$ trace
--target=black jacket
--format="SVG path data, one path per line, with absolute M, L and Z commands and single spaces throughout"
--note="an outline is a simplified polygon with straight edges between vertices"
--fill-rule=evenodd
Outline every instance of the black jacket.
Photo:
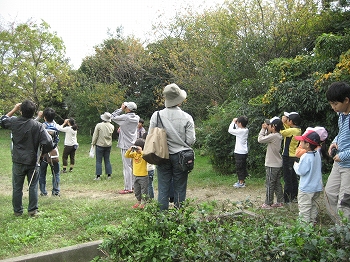
M 1 126 L 12 131 L 12 140 L 13 144 L 12 159 L 13 162 L 28 165 L 35 165 L 37 160 L 38 154 L 38 149 L 40 145 L 42 148 L 42 153 L 46 153 L 52 151 L 53 145 L 52 138 L 46 130 L 42 123 L 34 120 L 23 117 L 9 117 L 5 115 L 0 118 Z

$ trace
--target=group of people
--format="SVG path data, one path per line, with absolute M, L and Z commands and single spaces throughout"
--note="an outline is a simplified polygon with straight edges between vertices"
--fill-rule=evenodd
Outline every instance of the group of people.
M 112 174 L 112 168 L 110 162 L 110 154 L 112 143 L 112 135 L 114 131 L 114 125 L 110 122 L 114 122 L 119 126 L 118 131 L 118 141 L 117 146 L 120 150 L 123 165 L 124 187 L 118 194 L 125 194 L 134 193 L 137 200 L 133 208 L 143 208 L 148 198 L 154 198 L 153 181 L 155 166 L 146 162 L 142 157 L 147 132 L 143 126 L 144 122 L 136 113 L 137 105 L 133 102 L 124 102 L 118 109 L 111 113 L 106 112 L 100 116 L 102 122 L 95 126 L 91 145 L 95 147 L 96 157 L 96 175 L 95 180 L 100 180 L 102 173 L 102 158 L 105 164 L 105 171 L 109 179 Z M 186 193 L 188 173 L 182 170 L 179 163 L 179 155 L 181 151 L 191 148 L 195 141 L 195 133 L 194 122 L 191 116 L 179 107 L 187 96 L 186 92 L 173 83 L 166 86 L 163 91 L 165 102 L 165 109 L 158 111 L 163 121 L 163 128 L 166 130 L 169 149 L 170 159 L 163 164 L 157 165 L 158 183 L 158 201 L 162 210 L 168 209 L 169 205 L 169 200 L 173 201 L 175 206 L 179 207 L 186 197 Z M 151 116 L 149 130 L 157 126 L 157 111 Z
M 282 207 L 293 202 L 298 203 L 299 215 L 302 220 L 311 223 L 316 223 L 318 208 L 317 200 L 323 190 L 321 148 L 329 134 L 323 126 L 309 127 L 301 135 L 301 118 L 297 112 L 284 112 L 283 116 L 266 119 L 262 125 L 258 137 L 258 143 L 268 144 L 265 158 L 266 180 L 266 198 L 261 208 L 266 209 Z M 350 121 L 349 117 L 350 109 L 350 85 L 344 82 L 334 82 L 328 88 L 326 96 L 332 108 L 339 116 L 338 124 L 339 132 L 330 145 L 327 153 L 334 161 L 332 169 L 324 189 L 325 205 L 330 216 L 335 223 L 340 223 L 343 216 L 350 221 Z M 244 116 L 233 119 L 227 132 L 237 137 L 234 151 L 235 155 L 236 171 L 239 180 L 234 184 L 234 188 L 242 188 L 246 186 L 245 179 L 248 175 L 246 162 L 248 154 L 248 119 Z M 284 189 L 281 182 L 282 173 L 284 181 Z M 276 195 L 276 202 L 273 201 Z
M 58 158 L 59 155 L 57 147 L 58 141 L 58 131 L 66 132 L 65 145 L 63 156 L 63 166 L 67 168 L 67 158 L 70 156 L 71 165 L 69 170 L 72 171 L 74 164 L 74 156 L 77 145 L 76 134 L 77 127 L 73 119 L 65 120 L 63 125 L 57 125 L 54 120 L 55 112 L 52 108 L 46 108 L 42 113 L 41 110 L 35 120 L 33 117 L 36 111 L 36 105 L 30 100 L 26 100 L 21 103 L 16 104 L 13 109 L 0 119 L 2 127 L 11 130 L 12 144 L 11 148 L 13 165 L 12 172 L 12 183 L 13 187 L 12 196 L 12 203 L 15 216 L 21 216 L 24 212 L 22 201 L 24 181 L 27 177 L 29 194 L 28 215 L 35 216 L 38 212 L 38 182 L 41 196 L 47 196 L 46 185 L 46 171 L 49 164 L 53 173 L 52 184 L 53 184 L 52 193 L 53 196 L 59 196 L 60 191 L 59 186 L 59 178 L 60 170 Z M 13 116 L 18 110 L 22 114 L 18 117 Z M 44 123 L 39 121 L 43 115 Z M 68 124 L 69 128 L 64 127 Z
M 328 135 L 324 127 L 309 127 L 301 136 L 300 117 L 297 112 L 285 112 L 283 116 L 264 120 L 257 141 L 268 145 L 265 159 L 266 175 L 266 201 L 261 207 L 265 209 L 282 206 L 288 203 L 297 202 L 300 217 L 307 222 L 316 223 L 317 207 L 316 201 L 323 189 L 322 176 L 322 165 L 320 149 Z M 16 104 L 13 109 L 0 119 L 2 128 L 11 129 L 13 166 L 12 175 L 13 186 L 12 201 L 14 213 L 17 217 L 23 214 L 22 196 L 25 177 L 29 182 L 29 194 L 28 215 L 36 215 L 38 211 L 38 182 L 41 196 L 47 195 L 46 186 L 46 170 L 49 164 L 53 173 L 53 184 L 52 195 L 59 196 L 59 178 L 60 170 L 57 146 L 57 131 L 65 132 L 62 173 L 67 172 L 69 156 L 70 160 L 69 172 L 73 171 L 75 152 L 78 146 L 77 139 L 77 126 L 74 119 L 66 119 L 62 125 L 57 125 L 54 120 L 55 112 L 52 108 L 47 108 L 34 119 L 36 107 L 32 101 L 26 99 L 24 102 Z M 113 173 L 109 158 L 112 144 L 112 135 L 114 131 L 112 121 L 119 125 L 118 147 L 120 147 L 123 165 L 124 187 L 119 193 L 124 194 L 135 193 L 137 202 L 132 208 L 142 208 L 148 197 L 154 197 L 152 184 L 155 166 L 147 164 L 142 157 L 145 140 L 147 133 L 143 126 L 143 121 L 136 113 L 137 105 L 133 102 L 124 102 L 120 108 L 111 113 L 106 112 L 100 116 L 102 121 L 96 125 L 91 143 L 96 149 L 96 180 L 100 180 L 102 173 L 102 158 L 105 163 L 105 171 L 109 179 Z M 158 200 L 161 210 L 167 210 L 169 206 L 169 199 L 173 199 L 175 207 L 180 207 L 186 196 L 188 172 L 179 165 L 179 158 L 182 151 L 190 149 L 196 138 L 193 118 L 179 107 L 188 95 L 175 84 L 169 84 L 164 89 L 165 109 L 154 112 L 150 120 L 149 130 L 157 126 L 158 111 L 166 131 L 169 150 L 169 160 L 157 166 L 158 180 Z M 339 131 L 328 149 L 328 153 L 335 161 L 324 190 L 326 207 L 335 224 L 341 222 L 342 217 L 350 219 L 350 86 L 343 82 L 335 82 L 327 89 L 326 96 L 332 108 L 339 116 L 338 125 Z M 235 152 L 236 169 L 238 180 L 234 187 L 241 188 L 246 186 L 245 181 L 247 177 L 248 135 L 248 117 L 243 116 L 233 119 L 227 131 L 236 137 Z M 12 117 L 18 110 L 22 114 L 18 117 Z M 281 182 L 283 170 L 284 190 Z M 38 121 L 43 115 L 44 123 Z M 274 204 L 274 194 L 277 200 Z M 282 155 L 280 152 L 283 143 Z

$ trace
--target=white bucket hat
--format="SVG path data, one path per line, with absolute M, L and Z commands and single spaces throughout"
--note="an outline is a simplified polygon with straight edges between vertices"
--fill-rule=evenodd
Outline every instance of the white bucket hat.
M 172 107 L 176 106 L 180 104 L 186 99 L 187 95 L 186 91 L 185 91 L 181 89 L 174 83 L 167 85 L 164 89 L 163 94 L 165 98 L 165 107 Z
M 111 114 L 109 112 L 105 112 L 105 113 L 100 116 L 100 117 L 103 121 L 110 122 L 111 122 Z

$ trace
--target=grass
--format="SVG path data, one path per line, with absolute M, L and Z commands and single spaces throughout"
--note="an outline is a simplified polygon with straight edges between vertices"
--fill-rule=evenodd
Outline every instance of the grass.
M 61 175 L 61 197 L 39 197 L 39 204 L 40 216 L 31 219 L 25 212 L 22 217 L 14 217 L 11 200 L 12 187 L 11 182 L 11 174 L 12 164 L 10 154 L 10 133 L 6 130 L 0 129 L 0 162 L 3 166 L 0 170 L 0 176 L 2 180 L 0 194 L 0 204 L 2 208 L 0 215 L 1 224 L 0 233 L 0 259 L 2 259 L 64 247 L 81 243 L 102 239 L 107 236 L 109 227 L 120 223 L 137 212 L 131 208 L 135 201 L 134 195 L 118 195 L 117 191 L 123 188 L 122 164 L 120 154 L 115 141 L 112 149 L 111 158 L 113 172 L 111 180 L 107 180 L 104 174 L 101 181 L 93 181 L 95 174 L 95 159 L 88 158 L 91 138 L 87 136 L 78 135 L 79 146 L 76 156 L 76 164 L 73 172 Z M 233 192 L 232 185 L 237 177 L 217 174 L 212 168 L 207 157 L 197 154 L 195 168 L 189 175 L 188 190 L 196 190 L 199 194 L 203 189 L 209 189 L 213 192 Z M 264 174 L 259 178 L 249 179 L 249 191 L 260 190 L 264 187 Z M 279 210 L 281 216 L 295 219 L 297 215 L 297 208 L 293 210 Z M 27 184 L 25 184 L 23 192 L 23 203 L 25 209 L 28 204 L 28 197 Z M 60 152 L 62 152 L 64 135 L 61 135 Z M 47 187 L 51 189 L 51 179 L 48 175 Z M 157 181 L 155 176 L 155 189 L 157 189 Z M 260 196 L 259 201 L 264 198 L 264 194 Z

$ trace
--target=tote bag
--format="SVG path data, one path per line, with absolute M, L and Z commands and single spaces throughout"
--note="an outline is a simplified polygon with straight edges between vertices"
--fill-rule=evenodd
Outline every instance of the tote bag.
M 158 110 L 157 115 L 157 126 L 150 130 L 150 132 L 147 136 L 145 142 L 143 153 L 143 158 L 147 163 L 158 165 L 163 163 L 169 159 L 169 153 L 167 141 L 167 137 L 165 129 L 158 127 L 158 122 L 160 122 L 163 128 L 163 124 L 162 122 Z

